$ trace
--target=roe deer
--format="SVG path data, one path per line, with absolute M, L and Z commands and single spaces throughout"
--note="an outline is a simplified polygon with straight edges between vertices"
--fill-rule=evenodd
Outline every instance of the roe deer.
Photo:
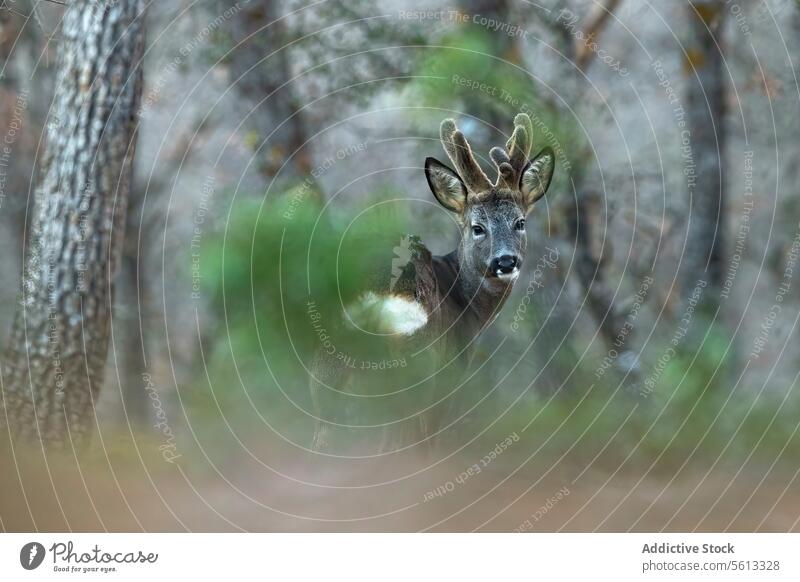
M 458 248 L 445 256 L 435 256 L 415 237 L 407 237 L 402 247 L 404 266 L 394 262 L 386 276 L 367 289 L 345 312 L 347 319 L 363 332 L 379 335 L 393 354 L 434 354 L 435 375 L 452 385 L 471 358 L 475 338 L 498 314 L 519 275 L 526 248 L 525 220 L 534 205 L 548 191 L 556 160 L 550 147 L 529 160 L 533 131 L 529 115 L 519 113 L 514 120 L 514 130 L 504 149 L 498 146 L 491 149 L 490 156 L 499 171 L 496 183 L 491 183 L 476 161 L 465 138 L 452 119 L 443 120 L 440 131 L 441 143 L 455 170 L 430 157 L 424 162 L 427 181 L 437 201 L 454 215 L 461 231 Z M 315 356 L 311 372 L 312 401 L 317 421 L 312 446 L 316 451 L 329 446 L 331 425 L 341 426 L 340 417 L 346 408 L 341 397 L 352 395 L 344 390 L 357 368 L 339 356 L 320 349 Z M 411 433 L 403 435 L 404 444 L 429 441 L 438 429 L 442 406 L 428 403 L 431 398 L 418 391 L 405 399 L 417 410 L 410 417 Z M 456 374 L 441 375 L 439 367 L 454 370 Z

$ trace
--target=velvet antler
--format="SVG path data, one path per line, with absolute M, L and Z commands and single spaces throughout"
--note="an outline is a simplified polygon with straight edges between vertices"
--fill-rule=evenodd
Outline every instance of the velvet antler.
M 500 147 L 494 147 L 489 153 L 498 170 L 498 175 L 496 186 L 512 189 L 518 189 L 522 173 L 527 166 L 532 145 L 533 127 L 530 117 L 524 113 L 520 113 L 514 119 L 514 130 L 506 145 L 507 151 Z
M 440 136 L 444 149 L 464 184 L 471 193 L 477 194 L 488 190 L 493 186 L 475 159 L 463 133 L 457 129 L 454 119 L 446 119 L 441 123 Z

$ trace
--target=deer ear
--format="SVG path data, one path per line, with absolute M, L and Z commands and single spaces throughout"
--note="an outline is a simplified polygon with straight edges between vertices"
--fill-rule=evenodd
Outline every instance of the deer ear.
M 545 194 L 549 186 L 554 172 L 555 162 L 555 158 L 552 148 L 546 147 L 530 161 L 521 174 L 519 188 L 522 194 L 528 209 Z
M 434 158 L 428 157 L 425 162 L 425 172 L 428 183 L 434 195 L 441 205 L 453 212 L 459 213 L 463 212 L 466 206 L 467 192 L 466 187 L 456 172 Z

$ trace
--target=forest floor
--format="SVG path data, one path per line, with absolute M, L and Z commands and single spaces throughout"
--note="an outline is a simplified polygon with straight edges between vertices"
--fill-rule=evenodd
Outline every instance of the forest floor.
M 244 442 L 236 451 L 181 451 L 179 457 L 168 463 L 152 441 L 105 437 L 86 454 L 52 453 L 45 459 L 40 448 L 10 450 L 5 444 L 0 461 L 0 531 L 539 531 L 797 531 L 800 518 L 800 491 L 794 470 L 749 464 L 738 467 L 691 466 L 653 469 L 623 465 L 618 469 L 568 457 L 554 459 L 530 458 L 509 449 L 496 456 L 399 454 L 362 458 L 325 457 L 273 443 Z

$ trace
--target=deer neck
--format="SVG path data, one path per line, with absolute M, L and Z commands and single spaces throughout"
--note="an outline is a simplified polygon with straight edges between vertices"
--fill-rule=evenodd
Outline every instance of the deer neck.
M 513 287 L 513 282 L 504 282 L 494 279 L 487 279 L 484 272 L 478 269 L 465 259 L 460 248 L 442 258 L 449 263 L 451 271 L 454 275 L 454 279 L 447 287 L 452 289 L 451 295 L 459 311 L 465 315 L 465 321 L 481 329 L 490 324 L 499 313 L 507 299 Z

